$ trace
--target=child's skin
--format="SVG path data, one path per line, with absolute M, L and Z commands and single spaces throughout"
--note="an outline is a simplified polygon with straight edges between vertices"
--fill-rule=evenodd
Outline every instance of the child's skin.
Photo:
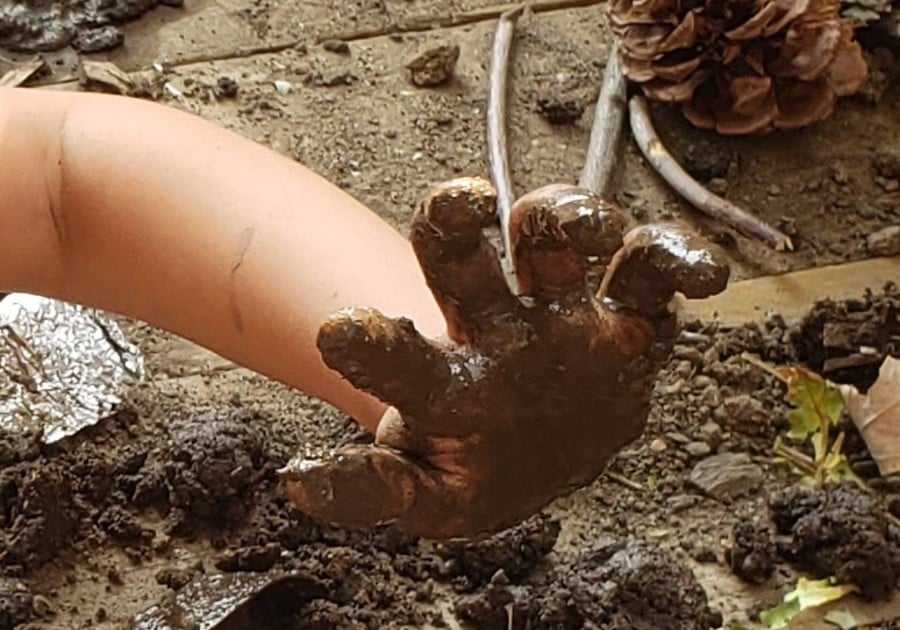
M 369 305 L 391 316 L 408 316 L 427 337 L 443 334 L 445 322 L 428 289 L 408 241 L 359 202 L 310 170 L 249 140 L 175 109 L 126 98 L 20 89 L 0 88 L 0 291 L 31 292 L 128 315 L 180 334 L 234 361 L 336 405 L 373 432 L 386 404 L 354 388 L 323 364 L 314 343 L 318 328 L 331 312 L 352 305 Z

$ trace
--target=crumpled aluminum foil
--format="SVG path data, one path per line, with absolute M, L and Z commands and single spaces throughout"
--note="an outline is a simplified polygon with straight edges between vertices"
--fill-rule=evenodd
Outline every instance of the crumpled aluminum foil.
M 143 359 L 138 349 L 127 341 L 118 326 L 105 315 L 95 310 L 33 295 L 17 293 L 0 297 L 0 430 L 37 430 L 46 444 L 56 442 L 100 421 L 114 411 L 127 384 L 143 378 Z

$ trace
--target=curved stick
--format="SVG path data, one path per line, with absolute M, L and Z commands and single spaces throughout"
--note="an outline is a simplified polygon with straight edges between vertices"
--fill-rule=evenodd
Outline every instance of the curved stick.
M 505 272 L 513 277 L 515 272 L 512 254 L 510 249 L 509 216 L 514 197 L 508 160 L 506 129 L 506 98 L 509 58 L 516 21 L 525 9 L 523 4 L 501 15 L 498 21 L 493 42 L 488 83 L 487 124 L 487 135 L 490 175 L 497 193 L 497 209 L 504 252 L 503 260 Z
M 793 245 L 790 238 L 780 231 L 728 201 L 707 190 L 687 173 L 668 152 L 655 130 L 649 112 L 646 99 L 641 96 L 635 96 L 630 99 L 629 106 L 632 133 L 640 149 L 653 168 L 673 189 L 699 210 L 714 219 L 730 226 L 747 236 L 763 240 L 778 251 L 793 251 Z
M 615 42 L 609 54 L 602 85 L 596 104 L 592 128 L 583 170 L 579 182 L 579 186 L 593 192 L 604 199 L 609 199 L 616 154 L 619 146 L 627 102 L 627 82 L 623 74 L 619 58 L 619 44 Z

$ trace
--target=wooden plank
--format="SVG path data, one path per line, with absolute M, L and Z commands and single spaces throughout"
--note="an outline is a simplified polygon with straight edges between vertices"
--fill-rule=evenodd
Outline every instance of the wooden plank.
M 800 320 L 817 300 L 830 298 L 838 300 L 860 298 L 867 289 L 880 290 L 888 281 L 900 282 L 900 256 L 889 258 L 879 258 L 744 280 L 734 283 L 722 294 L 703 300 L 687 300 L 682 303 L 686 317 L 704 320 L 717 320 L 727 326 L 737 326 L 745 323 L 762 320 L 775 311 L 789 321 Z

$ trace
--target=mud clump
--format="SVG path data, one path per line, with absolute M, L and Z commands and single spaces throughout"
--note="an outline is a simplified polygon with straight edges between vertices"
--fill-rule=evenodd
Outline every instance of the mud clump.
M 846 482 L 819 489 L 791 486 L 770 496 L 769 503 L 772 519 L 779 533 L 791 537 L 779 547 L 779 553 L 819 579 L 834 576 L 839 583 L 852 583 L 859 587 L 861 595 L 870 599 L 887 599 L 896 588 L 900 573 L 900 532 L 890 526 L 883 510 L 872 497 L 851 483 Z
M 307 573 L 321 586 L 323 595 L 309 602 L 298 616 L 302 621 L 298 627 L 307 628 L 355 627 L 364 628 L 389 627 L 394 624 L 410 627 L 421 627 L 439 622 L 440 614 L 424 610 L 420 602 L 430 600 L 430 592 L 420 583 L 397 572 L 397 567 L 414 560 L 409 556 L 394 557 L 390 554 L 367 545 L 362 541 L 356 541 L 352 547 L 317 544 L 304 546 L 288 563 L 286 568 Z
M 725 549 L 725 559 L 734 574 L 745 581 L 756 584 L 761 584 L 767 580 L 773 572 L 777 559 L 777 549 L 767 524 L 750 521 L 740 521 L 733 527 L 730 545 Z
M 152 9 L 160 5 L 183 7 L 183 0 L 105 0 L 101 3 L 94 0 L 10 0 L 0 5 L 0 47 L 17 52 L 45 52 L 58 50 L 71 45 L 82 52 L 96 52 L 116 47 L 122 44 L 124 36 L 116 26 L 139 18 Z
M 710 609 L 705 592 L 690 570 L 667 552 L 639 540 L 622 541 L 610 538 L 602 538 L 566 565 L 559 568 L 547 582 L 524 585 L 512 585 L 504 574 L 496 574 L 486 590 L 460 600 L 455 609 L 460 618 L 478 628 L 581 628 L 586 626 L 615 629 L 646 630 L 665 628 L 673 630 L 704 630 L 720 626 L 722 616 Z
M 22 461 L 35 459 L 40 454 L 40 434 L 36 431 L 10 431 L 0 430 L 0 466 L 5 467 Z
M 169 530 L 183 534 L 204 526 L 219 528 L 226 524 L 232 526 L 244 521 L 254 502 L 253 495 L 266 479 L 273 481 L 279 459 L 271 456 L 267 449 L 268 438 L 263 420 L 228 410 L 176 420 L 172 425 L 170 438 L 167 443 L 151 452 L 140 473 L 147 478 L 142 493 L 165 500 L 171 509 Z
M 47 562 L 71 542 L 79 523 L 79 513 L 72 498 L 72 486 L 64 471 L 60 466 L 49 463 L 39 467 L 20 464 L 0 471 L 0 513 L 5 524 L 0 533 L 0 564 L 19 570 Z
M 216 531 L 240 527 L 255 504 L 255 495 L 276 488 L 275 468 L 285 459 L 285 445 L 273 446 L 265 420 L 246 412 L 226 409 L 216 413 L 168 418 L 167 433 L 159 434 L 139 425 L 137 415 L 124 411 L 64 442 L 41 448 L 28 438 L 16 440 L 0 436 L 0 455 L 7 464 L 0 471 L 0 575 L 26 573 L 54 559 L 60 552 L 84 540 L 112 540 L 136 558 L 151 549 L 156 533 L 140 523 L 139 514 L 150 509 L 165 519 L 164 528 L 169 534 L 192 535 L 201 529 Z M 142 432 L 139 438 L 131 437 L 135 431 Z M 117 445 L 111 450 L 108 441 Z
M 880 366 L 885 356 L 900 357 L 900 286 L 889 282 L 882 292 L 876 294 L 869 292 L 861 299 L 842 301 L 825 300 L 817 303 L 803 322 L 791 335 L 791 341 L 796 350 L 798 359 L 814 370 L 837 382 L 852 384 L 864 391 L 877 379 Z
M 501 569 L 509 578 L 516 579 L 529 574 L 546 555 L 553 549 L 560 531 L 559 521 L 544 514 L 540 514 L 517 526 L 502 532 L 485 541 L 452 545 L 446 544 L 438 547 L 438 554 L 447 561 L 447 574 L 455 578 L 457 586 L 460 590 L 477 587 L 487 583 Z

